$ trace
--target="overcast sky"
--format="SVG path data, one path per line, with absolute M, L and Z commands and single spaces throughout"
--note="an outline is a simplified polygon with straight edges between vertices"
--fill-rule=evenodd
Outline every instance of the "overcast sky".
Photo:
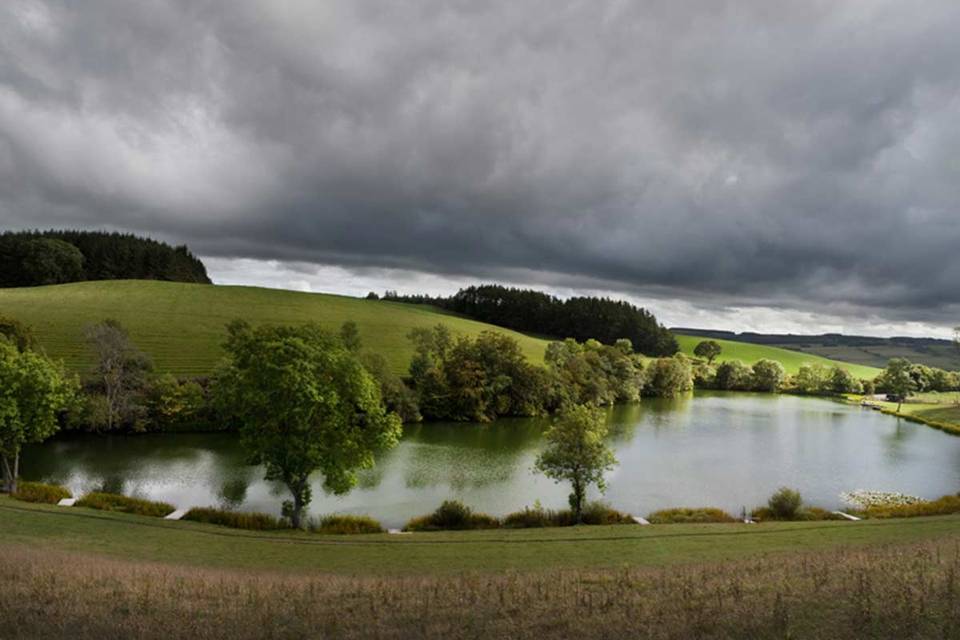
M 4 228 L 60 227 L 128 230 L 191 246 L 219 282 L 354 293 L 388 288 L 445 294 L 468 282 L 490 281 L 539 286 L 561 294 L 604 291 L 646 305 L 666 324 L 742 330 L 946 335 L 960 320 L 960 7 L 956 0 L 697 1 L 429 0 L 48 1 L 4 0 L 0 4 L 0 221 Z

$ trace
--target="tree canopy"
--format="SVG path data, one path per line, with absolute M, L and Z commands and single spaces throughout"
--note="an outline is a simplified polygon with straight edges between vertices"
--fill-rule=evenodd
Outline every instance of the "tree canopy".
M 61 364 L 53 362 L 43 355 L 30 350 L 21 351 L 5 339 L 0 337 L 0 457 L 6 489 L 10 492 L 16 492 L 20 452 L 24 444 L 41 442 L 55 433 L 59 427 L 57 416 L 71 400 L 75 391 L 75 381 L 65 375 Z
M 712 364 L 713 360 L 720 355 L 722 351 L 722 347 L 718 342 L 711 340 L 705 340 L 697 344 L 694 350 L 694 355 L 707 360 L 708 364 Z
M 547 445 L 536 460 L 535 469 L 558 482 L 570 482 L 572 490 L 568 501 L 578 524 L 581 520 L 588 486 L 596 485 L 601 492 L 605 490 L 604 474 L 618 463 L 605 441 L 608 431 L 603 411 L 591 405 L 574 405 L 564 409 L 555 423 L 545 434 Z
M 324 488 L 336 494 L 346 493 L 357 483 L 356 470 L 372 467 L 376 451 L 395 446 L 402 431 L 399 417 L 384 410 L 378 384 L 340 339 L 314 325 L 298 327 L 281 326 L 252 328 L 245 322 L 237 321 L 229 324 L 226 348 L 231 363 L 222 377 L 222 393 L 228 394 L 239 422 L 241 440 L 255 461 L 266 466 L 266 479 L 282 482 L 291 492 L 294 501 L 284 503 L 284 513 L 296 528 L 301 526 L 303 510 L 311 500 L 310 475 L 318 470 L 324 475 Z
M 637 351 L 649 356 L 666 356 L 675 354 L 679 348 L 675 337 L 664 327 L 659 324 L 653 314 L 626 301 L 595 297 L 575 297 L 564 300 L 539 291 L 506 287 L 499 285 L 481 285 L 463 288 L 450 298 L 432 298 L 428 296 L 400 296 L 393 292 L 387 292 L 384 298 L 407 302 L 433 304 L 484 322 L 520 331 L 538 334 L 560 339 L 572 338 L 580 342 L 593 339 L 607 345 L 614 345 L 618 339 L 627 339 Z
M 130 234 L 102 232 L 61 230 L 5 232 L 0 235 L 0 287 L 38 286 L 92 280 L 131 279 L 148 279 L 200 283 L 211 283 L 203 263 L 184 246 L 173 247 L 168 244 Z

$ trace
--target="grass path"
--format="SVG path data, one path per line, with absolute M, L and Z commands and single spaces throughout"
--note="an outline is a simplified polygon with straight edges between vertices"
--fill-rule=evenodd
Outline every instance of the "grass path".
M 0 545 L 13 544 L 72 552 L 95 553 L 128 560 L 154 561 L 204 567 L 306 571 L 360 575 L 397 574 L 414 575 L 486 570 L 515 570 L 669 565 L 679 563 L 728 561 L 772 553 L 811 551 L 849 546 L 917 542 L 947 536 L 960 540 L 960 516 L 854 522 L 813 522 L 718 525 L 606 526 L 542 529 L 423 533 L 406 536 L 374 535 L 345 537 L 279 532 L 248 532 L 207 525 L 72 508 L 26 504 L 0 496 Z

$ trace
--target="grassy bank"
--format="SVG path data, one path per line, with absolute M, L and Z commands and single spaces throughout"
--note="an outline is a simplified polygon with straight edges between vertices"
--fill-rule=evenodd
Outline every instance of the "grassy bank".
M 405 374 L 412 351 L 407 335 L 411 329 L 444 323 L 457 333 L 475 335 L 486 328 L 516 337 L 526 357 L 533 363 L 542 363 L 547 341 L 479 322 L 453 316 L 429 306 L 366 300 L 341 296 L 249 287 L 200 285 L 153 281 L 101 281 L 32 288 L 0 289 L 0 314 L 10 315 L 32 326 L 45 350 L 53 357 L 63 359 L 69 368 L 79 371 L 89 366 L 92 358 L 81 337 L 84 325 L 115 317 L 129 330 L 136 345 L 152 356 L 159 370 L 179 375 L 208 375 L 221 357 L 225 323 L 240 317 L 254 323 L 297 324 L 312 321 L 333 330 L 349 319 L 357 323 L 365 348 L 383 355 L 395 372 Z M 790 373 L 795 373 L 804 362 L 837 365 L 836 361 L 784 349 L 720 340 L 724 350 L 719 360 L 739 359 L 749 364 L 764 358 L 779 360 Z M 840 363 L 858 377 L 874 377 L 879 369 Z M 701 338 L 679 335 L 678 339 L 682 352 L 690 354 Z
M 44 510 L 8 511 L 9 503 L 0 499 L 0 580 L 6 587 L 0 603 L 0 636 L 13 639 L 80 639 L 199 637 L 216 638 L 462 638 L 625 637 L 666 638 L 813 638 L 959 637 L 960 518 L 935 518 L 875 523 L 692 526 L 639 527 L 627 542 L 593 530 L 535 540 L 525 532 L 509 532 L 515 543 L 492 542 L 487 533 L 425 534 L 361 545 L 304 545 L 277 537 L 246 539 L 230 533 L 215 537 L 199 525 L 143 528 L 132 515 L 90 520 L 51 514 Z M 521 562 L 519 554 L 535 554 L 540 553 L 535 564 Z M 423 561 L 438 554 L 445 564 L 439 567 Z M 598 545 L 608 546 L 610 555 L 598 554 Z M 737 531 L 719 538 L 718 531 Z M 647 533 L 666 529 L 670 535 Z
M 726 340 L 716 339 L 722 348 L 722 352 L 716 361 L 721 362 L 731 360 L 739 360 L 750 365 L 761 359 L 770 359 L 780 362 L 789 374 L 796 374 L 801 366 L 805 364 L 818 364 L 830 367 L 840 366 L 858 378 L 872 379 L 882 371 L 878 368 L 833 360 L 819 356 L 781 348 Z M 685 354 L 692 355 L 696 345 L 709 338 L 676 334 L 680 349 Z
M 944 393 L 942 394 L 922 394 L 904 403 L 898 411 L 898 403 L 867 399 L 871 405 L 879 406 L 884 413 L 927 425 L 960 436 L 960 404 L 956 403 L 957 393 Z M 855 395 L 845 396 L 849 402 L 860 404 L 863 400 L 863 396 Z
M 204 375 L 210 372 L 222 356 L 221 346 L 227 322 L 240 318 L 252 323 L 299 324 L 312 321 L 335 331 L 347 319 L 357 323 L 365 348 L 384 356 L 396 373 L 405 373 L 413 351 L 407 335 L 413 328 L 434 326 L 442 321 L 458 334 L 475 335 L 487 329 L 508 334 L 518 340 L 525 355 L 531 362 L 542 363 L 546 341 L 478 322 L 449 315 L 428 306 L 366 300 L 341 296 L 249 287 L 200 285 L 153 281 L 106 281 L 31 288 L 0 289 L 0 314 L 12 316 L 33 327 L 41 344 L 51 356 L 63 359 L 69 368 L 79 370 L 90 366 L 91 358 L 82 338 L 83 326 L 109 318 L 117 319 L 128 329 L 135 344 L 152 356 L 159 370 L 179 375 Z
M 670 525 L 646 527 L 621 525 L 538 529 L 418 533 L 407 535 L 374 534 L 348 538 L 285 531 L 275 532 L 241 531 L 192 522 L 175 522 L 117 513 L 22 503 L 0 496 L 0 539 L 6 544 L 106 555 L 121 559 L 164 562 L 207 567 L 359 574 L 416 574 L 490 570 L 516 570 L 668 565 L 695 562 L 720 562 L 743 559 L 759 554 L 824 550 L 843 546 L 916 542 L 946 536 L 960 537 L 960 516 L 852 522 L 797 522 L 754 525 L 732 524 Z

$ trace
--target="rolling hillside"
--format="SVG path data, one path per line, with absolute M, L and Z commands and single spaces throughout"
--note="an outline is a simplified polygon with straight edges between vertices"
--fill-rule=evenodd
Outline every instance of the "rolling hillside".
M 297 324 L 312 321 L 335 331 L 346 320 L 356 321 L 365 348 L 382 354 L 397 373 L 405 373 L 413 351 L 407 335 L 411 329 L 445 323 L 453 332 L 472 335 L 488 328 L 516 337 L 529 361 L 542 363 L 546 341 L 478 322 L 449 315 L 428 306 L 365 300 L 342 296 L 249 287 L 204 285 L 151 281 L 101 281 L 32 288 L 0 289 L 0 314 L 11 316 L 31 325 L 48 354 L 63 359 L 72 370 L 80 370 L 90 365 L 90 356 L 82 338 L 83 326 L 109 318 L 117 319 L 129 330 L 135 343 L 152 356 L 159 370 L 180 375 L 204 375 L 210 373 L 222 355 L 221 347 L 227 322 L 239 318 L 255 323 Z
M 872 378 L 880 373 L 880 369 L 868 366 L 853 364 L 832 360 L 819 356 L 781 348 L 719 339 L 714 340 L 721 345 L 723 350 L 717 361 L 739 360 L 749 364 L 765 358 L 780 361 L 789 374 L 795 374 L 803 364 L 820 364 L 831 367 L 839 365 L 848 370 L 855 376 L 859 378 Z M 709 338 L 679 334 L 675 334 L 679 343 L 682 352 L 692 356 L 694 349 L 698 343 Z
M 238 317 L 256 323 L 296 324 L 312 321 L 335 331 L 346 319 L 356 321 L 365 348 L 382 354 L 397 373 L 405 373 L 412 351 L 407 335 L 414 327 L 430 327 L 442 322 L 458 333 L 474 335 L 487 328 L 515 336 L 529 361 L 541 364 L 547 341 L 449 314 L 429 306 L 366 300 L 342 296 L 250 287 L 202 285 L 155 281 L 101 281 L 32 288 L 0 289 L 0 314 L 12 316 L 32 326 L 45 350 L 78 372 L 90 365 L 90 357 L 82 338 L 83 326 L 108 318 L 116 318 L 129 330 L 135 343 L 152 356 L 159 370 L 180 375 L 204 375 L 210 373 L 222 355 L 221 346 L 226 323 Z M 794 351 L 759 345 L 720 340 L 724 350 L 720 359 L 739 359 L 749 363 L 765 357 L 781 361 L 791 374 L 808 361 L 836 366 L 835 361 Z M 700 337 L 677 335 L 683 352 L 691 354 Z M 843 364 L 859 377 L 873 377 L 879 370 L 869 367 Z

